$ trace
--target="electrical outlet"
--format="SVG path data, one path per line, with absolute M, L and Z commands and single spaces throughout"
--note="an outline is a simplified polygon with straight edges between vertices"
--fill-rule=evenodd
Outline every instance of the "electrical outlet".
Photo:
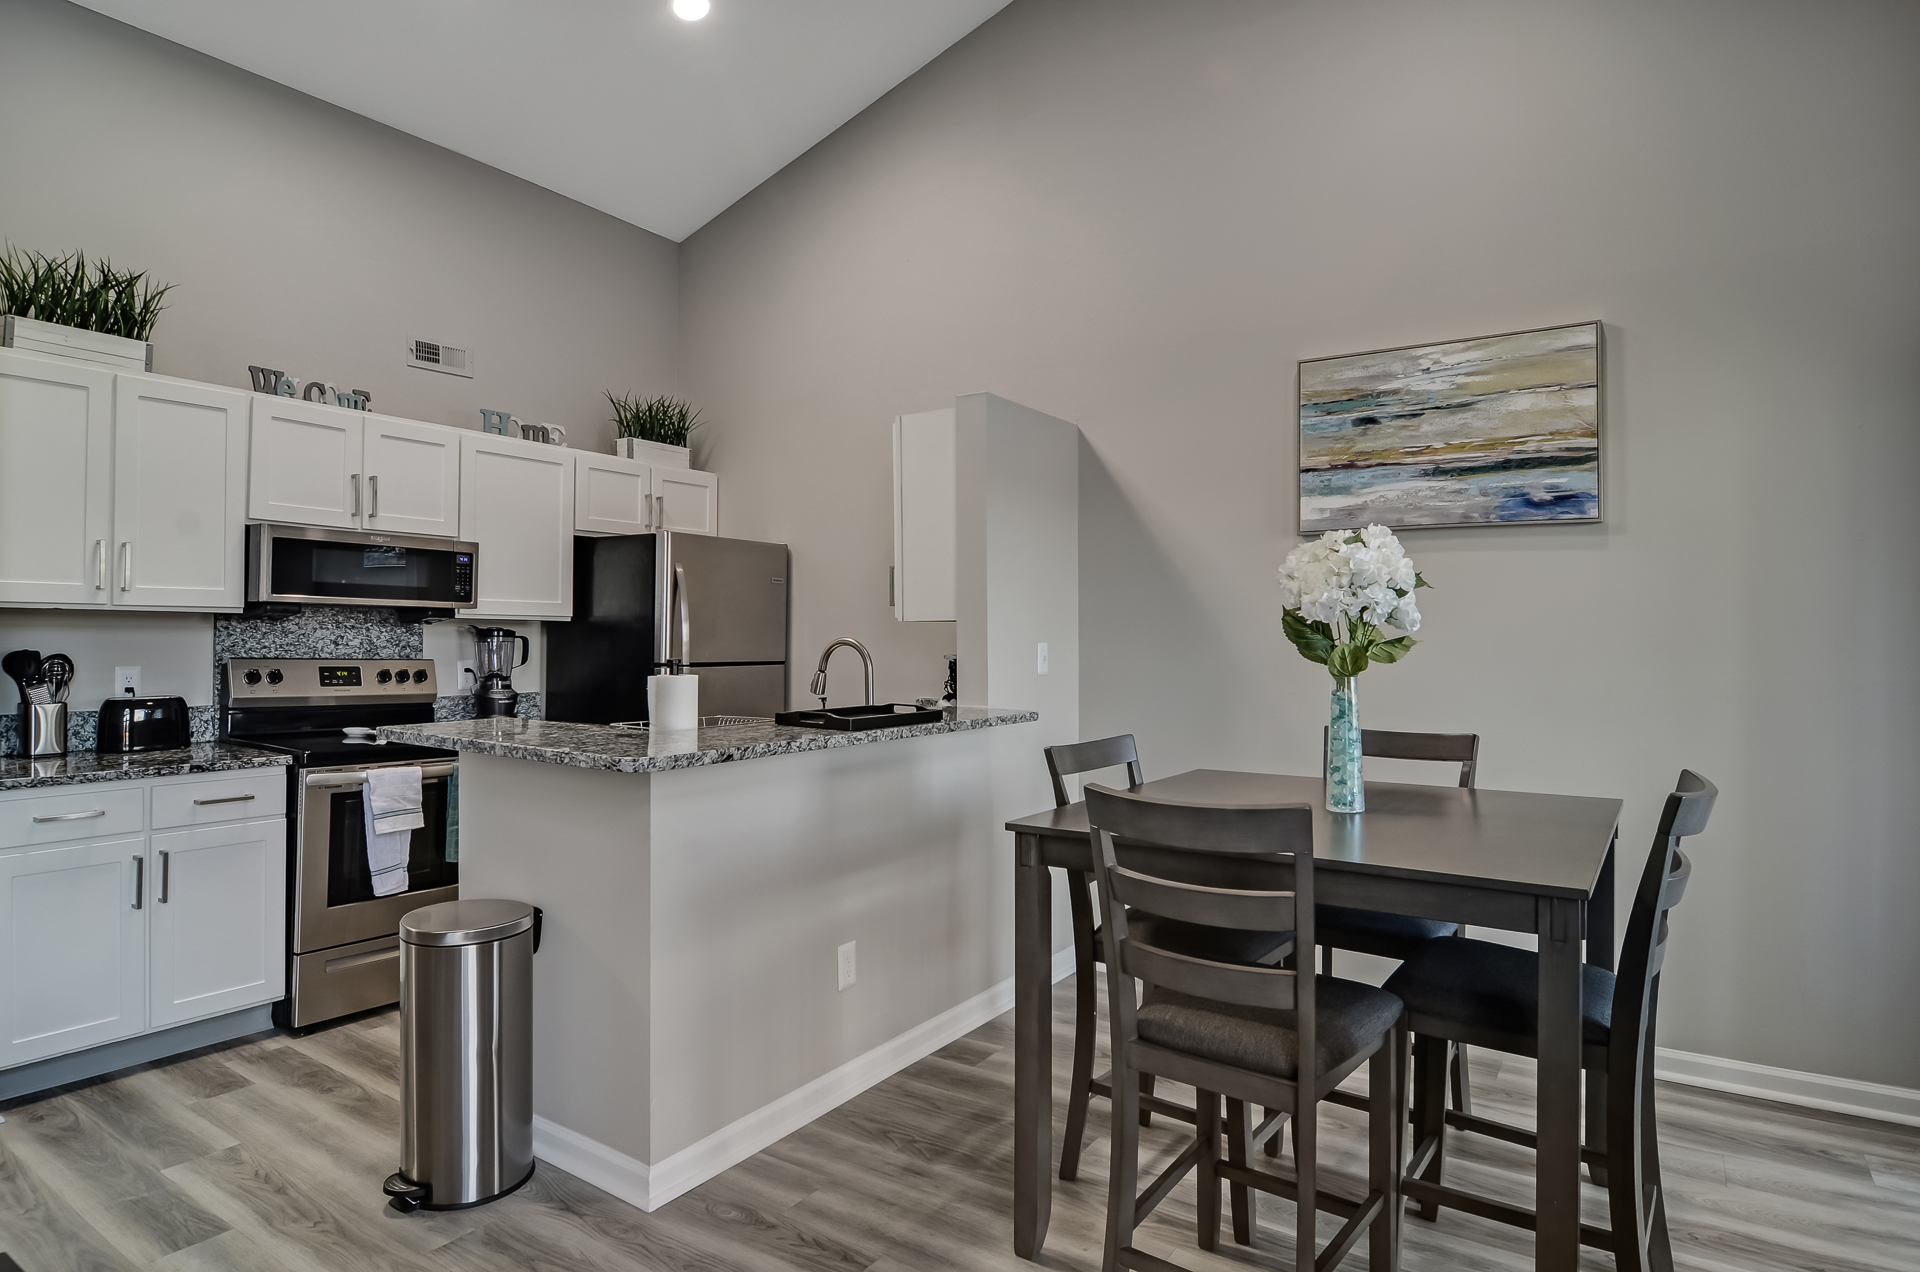
M 838 990 L 844 991 L 856 983 L 856 942 L 848 942 L 838 947 Z
M 469 692 L 478 686 L 476 663 L 472 660 L 460 660 L 457 665 L 458 692 Z
M 1044 676 L 1049 674 L 1049 652 L 1047 642 L 1038 642 L 1037 674 Z
M 122 666 L 115 668 L 114 677 L 115 696 L 119 697 L 139 696 L 141 666 Z

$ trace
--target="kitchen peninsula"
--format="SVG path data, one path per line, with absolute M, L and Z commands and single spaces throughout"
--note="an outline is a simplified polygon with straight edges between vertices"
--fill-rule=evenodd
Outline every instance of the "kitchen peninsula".
M 936 723 L 851 733 L 753 723 L 673 733 L 511 718 L 383 727 L 385 739 L 460 750 L 459 844 L 463 895 L 524 900 L 544 910 L 534 989 L 535 1155 L 651 1211 L 1010 1006 L 1010 929 L 1011 873 L 995 820 L 997 729 L 1037 721 L 1037 711 L 960 707 Z

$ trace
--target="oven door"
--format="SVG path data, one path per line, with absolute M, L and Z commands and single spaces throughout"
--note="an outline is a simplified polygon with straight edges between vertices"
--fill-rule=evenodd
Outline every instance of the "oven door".
M 470 609 L 476 602 L 477 544 L 440 538 L 268 524 L 248 526 L 247 601 Z
M 412 831 L 407 891 L 378 897 L 373 894 L 367 857 L 364 797 L 366 767 L 402 767 L 396 764 L 308 770 L 300 776 L 293 941 L 293 952 L 301 954 L 397 934 L 400 918 L 414 909 L 458 898 L 458 864 L 449 859 L 449 780 L 458 761 L 423 762 L 423 813 L 426 825 Z

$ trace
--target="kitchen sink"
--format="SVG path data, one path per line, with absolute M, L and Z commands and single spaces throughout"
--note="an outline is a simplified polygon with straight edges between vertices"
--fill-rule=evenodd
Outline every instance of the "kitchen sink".
M 941 722 L 945 717 L 941 709 L 925 709 L 905 704 L 873 704 L 781 712 L 775 714 L 775 722 L 780 725 L 848 731 L 860 731 Z

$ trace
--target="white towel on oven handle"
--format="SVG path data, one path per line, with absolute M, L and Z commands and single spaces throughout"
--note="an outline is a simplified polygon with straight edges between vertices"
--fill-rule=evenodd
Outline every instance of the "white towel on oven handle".
M 423 774 L 418 766 L 369 769 L 363 795 L 365 813 L 368 862 L 374 896 L 385 896 L 403 892 L 408 888 L 408 866 L 412 830 L 425 826 L 422 804 Z

